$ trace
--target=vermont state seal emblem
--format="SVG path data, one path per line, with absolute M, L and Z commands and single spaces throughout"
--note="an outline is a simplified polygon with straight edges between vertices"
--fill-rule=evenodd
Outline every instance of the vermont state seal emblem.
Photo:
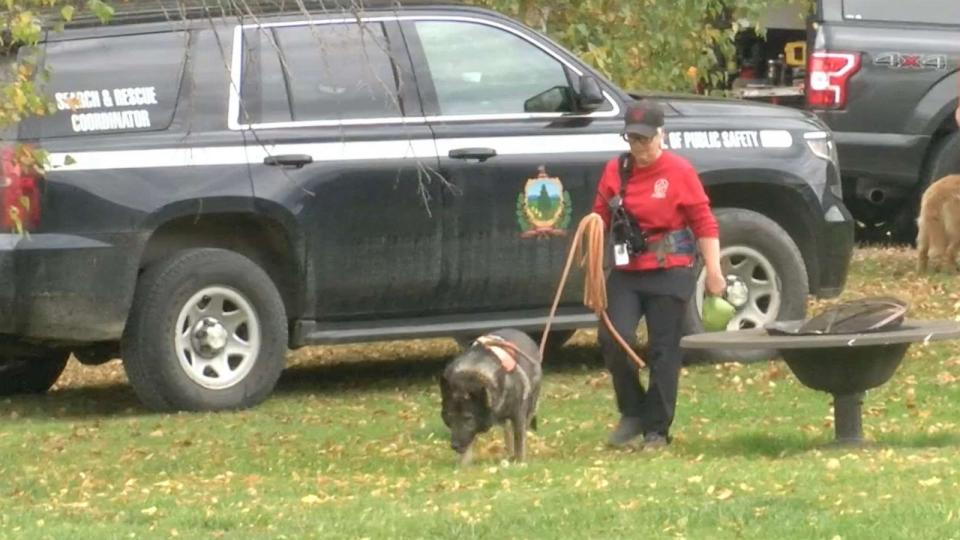
M 535 237 L 564 236 L 571 220 L 572 205 L 569 192 L 565 190 L 561 181 L 558 177 L 548 176 L 545 166 L 541 165 L 537 176 L 527 180 L 523 190 L 517 197 L 516 214 L 523 238 Z

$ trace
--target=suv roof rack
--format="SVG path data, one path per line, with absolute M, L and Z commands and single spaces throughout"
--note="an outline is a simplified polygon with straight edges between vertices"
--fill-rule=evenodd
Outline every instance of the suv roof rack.
M 108 24 L 126 24 L 186 20 L 213 17 L 232 17 L 253 15 L 309 12 L 314 13 L 354 13 L 370 9 L 384 9 L 423 6 L 440 7 L 446 5 L 462 5 L 461 0 L 448 0 L 439 2 L 435 0 L 128 0 L 130 1 L 110 3 L 115 11 Z M 101 24 L 98 18 L 89 11 L 75 17 L 66 27 L 70 28 L 96 26 Z M 58 20 L 59 14 L 52 11 L 48 16 L 48 22 L 52 23 Z

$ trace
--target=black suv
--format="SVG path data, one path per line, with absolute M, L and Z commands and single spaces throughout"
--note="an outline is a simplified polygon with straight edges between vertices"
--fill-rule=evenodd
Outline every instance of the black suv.
M 130 383 L 147 407 L 162 409 L 215 409 L 254 405 L 268 395 L 283 368 L 286 349 L 312 344 L 434 336 L 468 336 L 506 325 L 534 333 L 542 329 L 575 224 L 590 211 L 602 164 L 627 148 L 620 135 L 624 105 L 632 98 L 551 40 L 495 12 L 462 7 L 420 7 L 349 13 L 279 14 L 244 19 L 217 17 L 168 22 L 127 21 L 50 33 L 39 52 L 53 75 L 46 88 L 59 107 L 57 114 L 20 123 L 17 138 L 49 150 L 50 166 L 41 180 L 5 164 L 4 197 L 18 207 L 29 234 L 0 234 L 0 332 L 3 338 L 0 392 L 45 391 L 56 380 L 70 352 L 87 365 L 121 355 Z M 665 145 L 690 159 L 699 171 L 719 217 L 730 299 L 740 310 L 732 325 L 747 327 L 804 315 L 807 293 L 830 297 L 843 290 L 852 248 L 853 224 L 844 204 L 830 131 L 811 114 L 775 106 L 677 96 L 659 96 L 668 111 Z M 556 325 L 561 330 L 595 326 L 595 317 L 580 306 L 581 284 L 570 283 Z M 698 301 L 690 303 L 689 331 L 699 329 Z
M 960 136 L 954 116 L 960 82 L 960 3 L 956 0 L 927 0 L 918 4 L 899 0 L 820 0 L 808 32 L 807 106 L 832 128 L 838 145 L 846 201 L 855 218 L 867 226 L 866 239 L 891 233 L 904 240 L 913 240 L 919 196 L 930 182 L 950 173 L 960 172 Z

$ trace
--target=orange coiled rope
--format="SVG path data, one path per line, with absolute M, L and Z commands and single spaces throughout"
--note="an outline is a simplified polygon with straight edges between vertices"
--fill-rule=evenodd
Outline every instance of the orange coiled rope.
M 604 224 L 600 214 L 592 213 L 582 219 L 574 235 L 554 301 L 544 329 L 540 347 L 541 359 L 543 356 L 548 336 L 570 269 L 575 258 L 579 258 L 579 264 L 585 271 L 583 303 L 596 314 L 629 357 L 641 367 L 646 366 L 643 361 L 616 330 L 606 314 L 607 301 L 606 286 L 603 266 L 604 238 Z

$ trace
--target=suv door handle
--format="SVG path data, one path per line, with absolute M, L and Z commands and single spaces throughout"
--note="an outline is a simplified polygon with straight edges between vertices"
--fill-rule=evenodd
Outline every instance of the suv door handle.
M 481 162 L 483 162 L 490 158 L 495 157 L 497 154 L 496 150 L 492 148 L 458 148 L 449 151 L 448 156 L 453 159 L 476 159 Z
M 300 168 L 313 162 L 312 156 L 304 154 L 289 154 L 285 155 L 266 156 L 263 161 L 265 165 L 276 166 L 280 166 Z

